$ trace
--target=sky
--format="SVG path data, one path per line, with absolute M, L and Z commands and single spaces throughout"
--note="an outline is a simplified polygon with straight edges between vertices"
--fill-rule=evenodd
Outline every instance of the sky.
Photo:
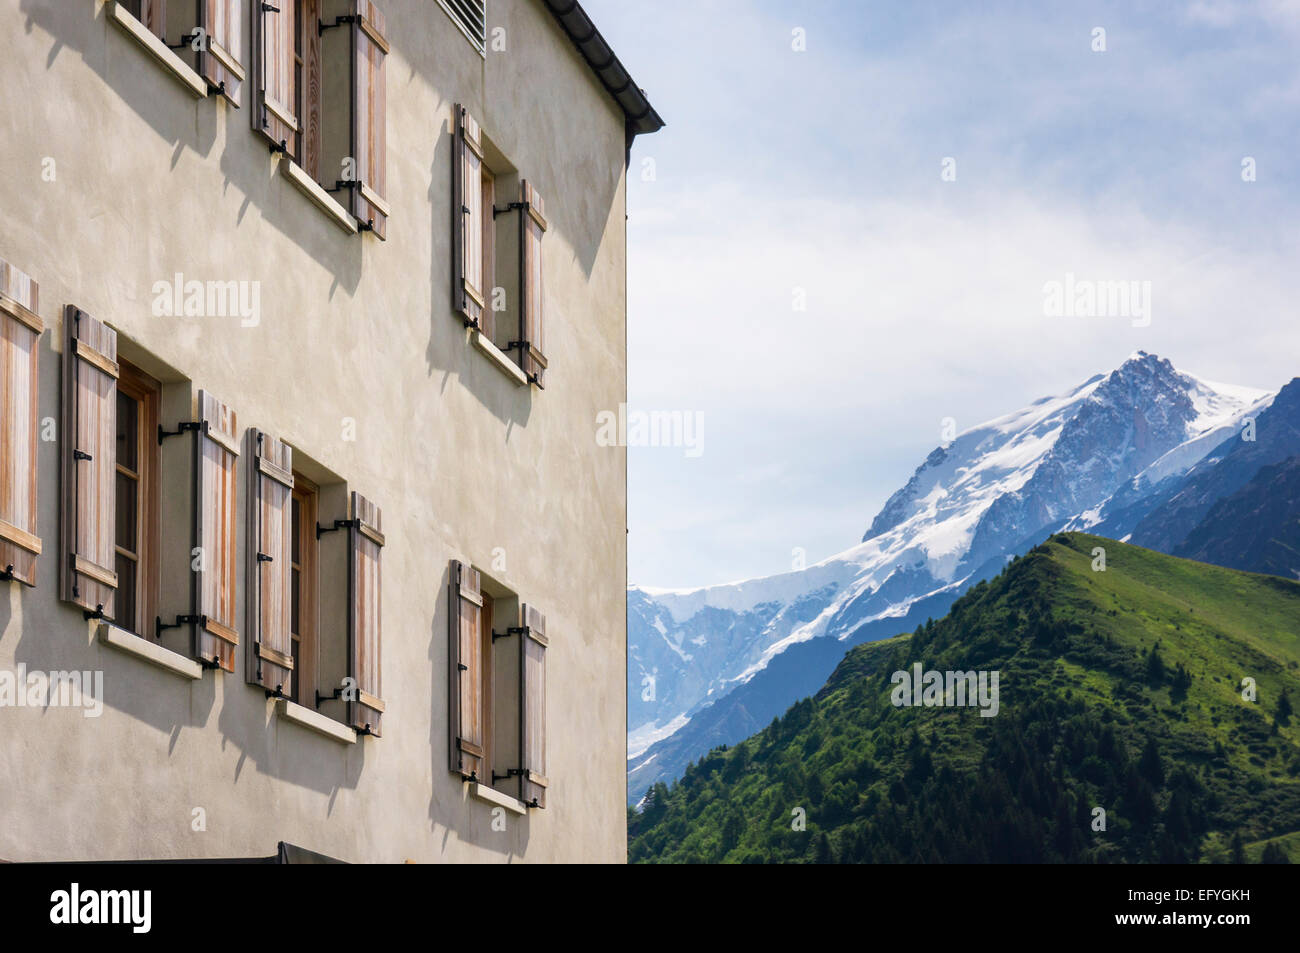
M 629 446 L 629 581 L 647 586 L 694 587 L 786 571 L 801 557 L 810 564 L 856 544 L 883 503 L 939 443 L 945 417 L 960 431 L 1111 370 L 1140 348 L 1206 380 L 1276 389 L 1300 373 L 1300 0 L 1168 3 L 902 3 L 583 0 L 583 5 L 668 125 L 635 143 L 628 175 L 629 414 L 683 413 L 685 446 Z M 1145 314 L 1052 315 L 1045 289 L 1077 282 L 1131 281 Z

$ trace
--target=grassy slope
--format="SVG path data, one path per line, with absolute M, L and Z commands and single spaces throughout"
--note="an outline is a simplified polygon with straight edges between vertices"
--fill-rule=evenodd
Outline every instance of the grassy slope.
M 644 815 L 629 815 L 630 857 L 635 861 L 849 860 L 854 861 L 1183 861 L 1228 859 L 1235 834 L 1250 858 L 1271 838 L 1299 861 L 1300 831 L 1300 584 L 1179 559 L 1085 534 L 1057 536 L 960 600 L 948 616 L 911 634 L 853 649 L 816 698 L 798 703 L 781 719 L 734 749 L 712 751 L 671 790 L 658 787 Z M 974 709 L 893 707 L 889 674 L 918 662 L 937 670 L 999 669 L 1001 714 L 985 719 Z M 1284 688 L 1299 711 L 1289 719 L 1274 717 Z M 1241 679 L 1256 679 L 1258 702 L 1242 700 Z M 1092 808 L 1107 810 L 1107 831 L 1092 831 Z M 1094 547 L 1107 549 L 1107 571 L 1093 571 Z M 796 807 L 807 813 L 807 831 L 790 830 Z M 1149 663 L 1153 646 L 1162 665 Z

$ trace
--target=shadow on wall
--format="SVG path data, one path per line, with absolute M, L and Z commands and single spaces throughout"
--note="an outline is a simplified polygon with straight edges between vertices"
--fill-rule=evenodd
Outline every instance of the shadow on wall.
M 21 0 L 20 9 L 26 16 L 25 30 L 30 37 L 38 26 L 54 38 L 45 61 L 47 70 L 68 50 L 75 52 L 90 69 L 161 138 L 172 145 L 172 172 L 186 149 L 209 158 L 217 142 L 219 122 L 225 122 L 226 134 L 218 161 L 224 177 L 223 194 L 233 187 L 244 196 L 232 225 L 243 226 L 250 207 L 256 205 L 260 221 L 277 230 L 334 275 L 331 297 L 340 286 L 353 295 L 361 279 L 362 241 L 327 223 L 322 214 L 278 173 L 275 159 L 252 128 L 249 116 L 254 93 L 251 78 L 243 85 L 242 108 L 236 109 L 219 96 L 196 100 L 155 63 L 147 51 L 112 24 L 107 1 L 96 10 L 84 2 L 84 17 L 69 16 L 67 5 L 40 0 Z M 245 51 L 251 49 L 250 22 L 243 23 Z M 144 177 L 124 181 L 144 190 L 150 185 Z M 282 200 L 279 193 L 293 192 Z
M 431 772 L 434 779 L 429 806 L 430 829 L 435 832 L 440 824 L 444 827 L 440 847 L 444 853 L 454 830 L 459 841 L 508 857 L 524 855 L 530 838 L 530 813 L 520 816 L 472 799 L 469 794 L 469 785 L 457 780 L 450 770 L 449 703 L 449 632 L 451 605 L 449 567 L 441 577 L 440 594 L 435 608 L 428 654 L 430 664 L 431 700 L 429 750 L 431 757 Z M 494 817 L 504 816 L 505 830 L 493 830 Z M 449 801 L 439 800 L 442 791 L 454 792 Z M 449 778 L 453 784 L 438 784 L 439 777 Z M 452 818 L 463 818 L 463 823 L 453 823 Z

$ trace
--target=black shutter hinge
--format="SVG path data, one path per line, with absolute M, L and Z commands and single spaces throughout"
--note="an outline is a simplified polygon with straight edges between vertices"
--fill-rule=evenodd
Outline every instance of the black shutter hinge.
M 94 610 L 83 610 L 83 615 L 86 620 L 99 619 L 104 619 L 103 604 L 99 603 Z
M 93 460 L 92 455 L 80 449 L 74 449 L 73 454 L 75 460 L 83 460 L 89 462 Z
M 0 581 L 10 581 L 15 578 L 14 571 L 14 564 L 7 564 L 4 570 L 0 572 Z
M 258 562 L 273 562 L 274 560 L 273 556 L 259 551 L 256 556 Z
M 280 8 L 266 2 L 261 2 L 260 7 L 263 12 L 270 12 L 277 13 L 281 12 Z
M 273 698 L 283 698 L 288 699 L 288 696 L 283 693 L 283 684 L 279 683 L 274 689 L 265 689 L 265 694 L 268 699 Z

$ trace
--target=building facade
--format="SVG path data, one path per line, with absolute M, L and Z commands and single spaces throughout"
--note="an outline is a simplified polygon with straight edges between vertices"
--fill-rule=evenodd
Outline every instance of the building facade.
M 11 861 L 264 857 L 282 843 L 352 862 L 621 861 L 625 860 L 626 450 L 596 445 L 596 417 L 626 400 L 626 160 L 632 137 L 663 125 L 576 2 L 560 0 L 281 0 L 275 5 L 242 0 L 9 0 L 0 9 L 0 459 L 0 856 Z

